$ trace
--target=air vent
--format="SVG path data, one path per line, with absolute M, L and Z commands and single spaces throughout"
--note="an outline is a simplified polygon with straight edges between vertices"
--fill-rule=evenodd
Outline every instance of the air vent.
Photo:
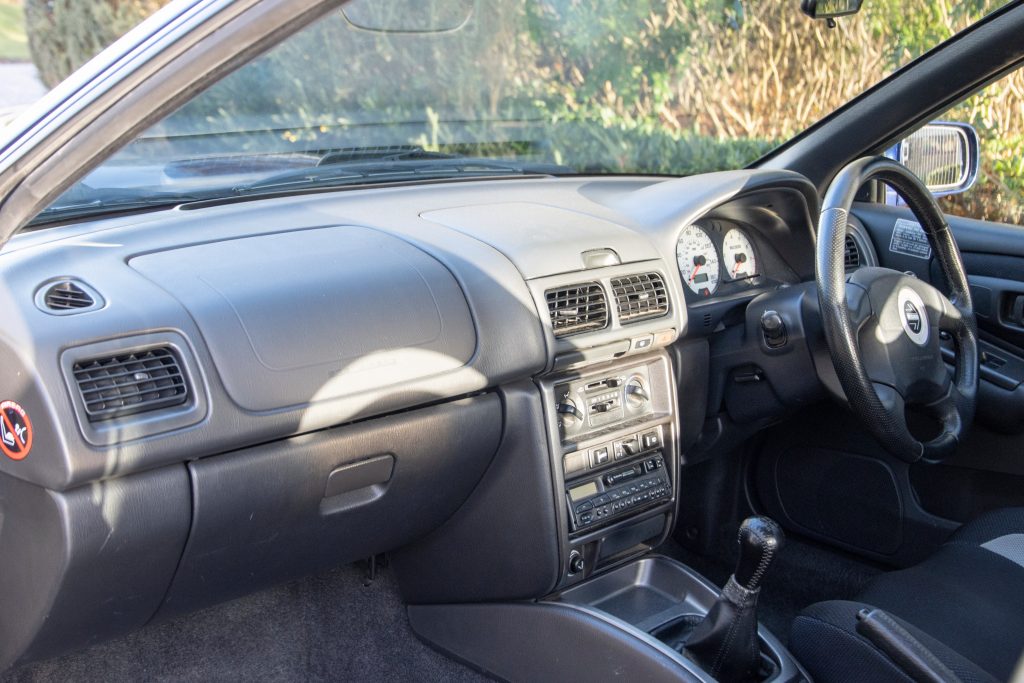
M 83 312 L 97 308 L 102 304 L 102 300 L 96 292 L 82 282 L 69 279 L 64 279 L 45 285 L 37 292 L 35 300 L 38 307 L 45 312 L 56 315 L 66 315 Z
M 847 271 L 854 270 L 860 267 L 863 263 L 862 253 L 859 245 L 852 235 L 847 234 L 845 240 L 844 266 Z
M 595 282 L 546 290 L 545 295 L 555 337 L 564 337 L 574 334 L 602 329 L 607 326 L 608 316 L 607 303 L 604 290 Z
M 659 273 L 646 273 L 611 279 L 611 283 L 617 304 L 619 319 L 623 324 L 667 315 L 669 309 L 668 296 L 664 282 Z
M 77 362 L 73 366 L 73 375 L 81 396 L 86 415 L 90 423 L 180 405 L 188 400 L 188 389 L 179 360 L 170 347 L 159 347 L 145 350 L 90 360 Z

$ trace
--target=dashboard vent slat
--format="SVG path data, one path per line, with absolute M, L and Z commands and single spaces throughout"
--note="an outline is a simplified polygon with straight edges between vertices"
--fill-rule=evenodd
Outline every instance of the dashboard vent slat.
M 669 311 L 669 298 L 663 278 L 659 273 L 645 273 L 611 279 L 611 283 L 616 301 L 620 321 L 624 324 L 665 316 Z
M 64 281 L 52 285 L 46 292 L 43 299 L 46 307 L 53 311 L 63 311 L 93 307 L 95 303 L 93 297 L 73 281 Z
M 604 329 L 608 322 L 607 302 L 604 290 L 598 283 L 586 283 L 547 290 L 545 296 L 555 337 L 563 337 L 584 332 Z
M 74 363 L 72 371 L 86 415 L 91 423 L 184 404 L 189 399 L 189 390 L 179 359 L 169 347 L 159 347 L 139 351 Z
M 854 270 L 858 268 L 863 264 L 863 260 L 860 247 L 852 235 L 847 234 L 845 240 L 844 265 L 846 271 Z

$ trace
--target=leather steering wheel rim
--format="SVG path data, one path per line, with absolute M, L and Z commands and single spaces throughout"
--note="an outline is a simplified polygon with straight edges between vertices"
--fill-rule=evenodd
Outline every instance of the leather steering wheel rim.
M 922 459 L 936 463 L 952 454 L 974 416 L 978 377 L 977 329 L 968 281 L 957 243 L 940 209 L 923 183 L 903 165 L 887 157 L 864 157 L 845 166 L 830 184 L 824 199 L 818 227 L 815 268 L 818 297 L 826 340 L 835 370 L 850 407 L 870 433 L 892 454 L 909 463 Z M 880 268 L 868 269 L 857 283 L 857 272 L 848 278 L 844 261 L 847 223 L 856 192 L 869 180 L 878 180 L 893 188 L 906 202 L 923 229 L 952 293 L 949 298 L 929 285 L 899 272 Z M 861 346 L 868 346 L 874 367 L 885 365 L 877 358 L 890 355 L 884 344 L 903 345 L 919 353 L 915 356 L 903 353 L 931 373 L 929 381 L 878 381 L 884 371 L 869 372 Z M 907 405 L 917 405 L 936 417 L 942 429 L 935 438 L 922 442 L 911 433 L 905 414 Z M 940 371 L 930 363 L 942 363 L 939 333 L 949 333 L 956 346 L 955 368 L 944 395 L 933 396 L 944 387 L 935 379 Z M 907 336 L 914 338 L 906 323 L 914 323 L 914 310 L 928 348 L 910 347 L 902 336 L 884 330 L 883 320 L 900 319 Z M 928 386 L 927 402 L 916 403 L 910 394 L 920 386 Z M 898 367 L 890 360 L 892 377 L 912 372 L 905 367 Z M 849 296 L 865 302 L 856 305 L 852 318 Z M 913 302 L 928 302 L 926 310 L 920 310 Z M 931 326 L 935 340 L 927 339 Z M 940 372 L 949 375 L 943 364 Z

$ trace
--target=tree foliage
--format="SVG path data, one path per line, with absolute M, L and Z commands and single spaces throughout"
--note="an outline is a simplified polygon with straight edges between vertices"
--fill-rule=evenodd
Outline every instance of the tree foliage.
M 45 84 L 53 87 L 119 37 L 169 0 L 24 0 L 26 25 L 31 55 Z

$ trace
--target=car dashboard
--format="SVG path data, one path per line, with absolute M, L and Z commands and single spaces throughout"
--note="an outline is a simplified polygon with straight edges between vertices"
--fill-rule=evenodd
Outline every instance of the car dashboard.
M 11 579 L 0 590 L 8 616 L 0 619 L 0 660 L 8 663 L 41 657 L 339 563 L 391 551 L 406 599 L 414 603 L 538 599 L 656 546 L 670 534 L 681 492 L 678 471 L 703 423 L 713 388 L 705 358 L 679 349 L 742 323 L 746 303 L 812 279 L 815 188 L 803 177 L 790 172 L 739 171 L 684 178 L 526 178 L 308 193 L 238 202 L 207 202 L 24 233 L 4 248 L 0 297 L 8 314 L 0 345 L 6 369 L 2 399 L 16 400 L 30 418 L 34 442 L 21 459 L 0 458 L 0 494 L 8 502 L 0 538 L 0 564 Z M 31 539 L 16 531 L 29 518 L 40 531 Z

